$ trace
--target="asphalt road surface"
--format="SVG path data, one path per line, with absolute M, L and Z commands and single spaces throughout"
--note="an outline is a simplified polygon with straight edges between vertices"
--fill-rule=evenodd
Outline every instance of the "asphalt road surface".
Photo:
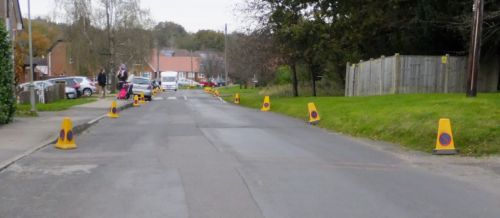
M 389 152 L 377 149 L 358 140 L 332 133 L 307 125 L 302 121 L 271 113 L 266 113 L 225 103 L 200 91 L 180 91 L 176 93 L 165 93 L 158 99 L 139 108 L 132 108 L 122 112 L 119 119 L 104 119 L 77 137 L 78 149 L 69 151 L 57 150 L 50 146 L 19 161 L 0 173 L 0 217 L 229 217 L 296 217 L 300 218 L 321 217 L 487 217 L 500 218 L 500 196 L 483 187 L 449 177 L 408 163 Z

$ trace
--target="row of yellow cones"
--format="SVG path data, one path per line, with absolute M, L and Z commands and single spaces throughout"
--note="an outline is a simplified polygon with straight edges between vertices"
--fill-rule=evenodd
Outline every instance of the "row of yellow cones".
M 211 94 L 215 97 L 219 97 L 220 95 L 219 91 L 217 89 L 210 87 L 205 87 L 204 90 L 204 92 Z
M 64 150 L 74 149 L 78 147 L 75 142 L 75 137 L 72 128 L 72 122 L 69 117 L 65 117 L 61 125 L 61 128 L 58 139 L 55 145 L 56 148 Z M 116 101 L 112 101 L 111 106 L 107 115 L 110 118 L 120 118 L 119 111 Z M 138 107 L 141 105 L 146 103 L 144 93 L 139 94 L 141 95 L 134 95 L 133 104 L 134 107 Z M 152 95 L 155 95 L 162 90 L 158 90 Z
M 455 148 L 452 131 L 450 119 L 444 118 L 440 118 L 438 126 L 438 131 L 435 148 L 433 151 L 433 154 L 439 154 L 446 155 L 457 154 L 458 150 Z M 320 120 L 320 117 L 315 105 L 312 101 L 307 104 L 308 112 L 308 123 L 312 125 L 318 124 Z M 261 111 L 266 112 L 271 110 L 271 102 L 269 96 L 265 96 L 262 104 Z M 240 104 L 240 96 L 237 92 L 234 97 L 234 104 Z

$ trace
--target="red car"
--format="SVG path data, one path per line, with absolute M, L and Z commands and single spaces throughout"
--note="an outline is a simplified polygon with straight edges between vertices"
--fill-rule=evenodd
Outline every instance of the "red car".
M 212 82 L 200 82 L 200 84 L 199 82 L 200 86 L 205 87 L 213 87 L 216 85 Z

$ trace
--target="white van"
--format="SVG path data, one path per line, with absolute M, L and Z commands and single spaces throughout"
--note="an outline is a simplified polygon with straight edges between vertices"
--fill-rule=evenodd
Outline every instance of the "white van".
M 178 72 L 172 71 L 168 71 L 164 72 L 161 72 L 161 85 L 163 89 L 168 90 L 172 90 L 177 91 L 178 87 Z

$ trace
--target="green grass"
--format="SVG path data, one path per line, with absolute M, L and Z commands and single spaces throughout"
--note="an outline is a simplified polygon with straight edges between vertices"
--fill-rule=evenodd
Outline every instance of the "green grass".
M 66 110 L 74 106 L 89 103 L 96 101 L 97 101 L 97 97 L 88 97 L 88 98 L 66 99 L 46 104 L 36 104 L 36 107 L 37 111 L 59 111 Z M 18 104 L 17 107 L 16 112 L 18 116 L 35 116 L 37 115 L 30 112 L 31 106 L 30 104 Z
M 494 93 L 486 94 L 480 93 L 477 98 L 466 98 L 464 94 L 415 94 L 357 97 L 275 97 L 271 96 L 271 111 L 280 113 L 305 120 L 307 115 L 307 103 L 312 101 L 316 104 L 321 118 L 320 127 L 351 135 L 400 144 L 407 148 L 431 153 L 435 143 L 439 118 L 450 118 L 456 147 L 460 149 L 461 155 L 472 156 L 500 154 L 500 93 Z M 260 109 L 264 93 L 257 89 L 240 89 L 236 87 L 225 89 L 219 89 L 226 100 L 232 102 L 232 95 L 238 91 L 241 96 L 241 105 Z

